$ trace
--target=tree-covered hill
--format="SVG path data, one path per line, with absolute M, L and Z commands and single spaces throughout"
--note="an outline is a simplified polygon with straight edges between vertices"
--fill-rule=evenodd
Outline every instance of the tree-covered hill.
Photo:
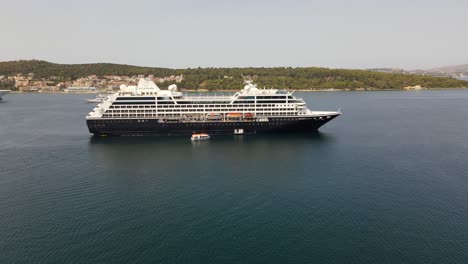
M 128 76 L 144 74 L 145 75 L 152 74 L 166 76 L 174 73 L 174 69 L 158 68 L 142 67 L 126 65 L 106 63 L 84 64 L 58 64 L 45 61 L 35 60 L 20 60 L 16 61 L 0 62 L 0 75 L 14 75 L 19 73 L 23 74 L 34 73 L 36 78 L 46 78 L 52 76 L 63 77 L 66 79 L 74 79 L 91 75 L 96 75 L 100 76 L 109 75 L 124 75 Z
M 273 68 L 211 68 L 177 69 L 144 67 L 106 63 L 86 64 L 58 64 L 37 60 L 0 62 L 0 75 L 9 75 L 34 73 L 35 78 L 47 78 L 51 76 L 55 76 L 65 80 L 71 80 L 81 77 L 92 75 L 102 76 L 107 75 L 123 75 L 128 76 L 153 74 L 158 77 L 163 77 L 173 75 L 184 75 L 184 80 L 178 84 L 180 88 L 192 89 L 227 90 L 232 89 L 237 90 L 242 87 L 242 79 L 241 74 L 253 77 L 259 86 L 292 89 L 325 89 L 329 88 L 344 89 L 402 89 L 407 86 L 419 85 L 429 88 L 453 88 L 468 87 L 468 82 L 447 77 L 438 77 L 408 74 L 385 73 L 362 70 L 334 69 L 310 67 L 306 68 L 279 67 Z
M 194 69 L 176 70 L 177 74 L 184 74 L 185 77 L 183 87 L 196 87 L 205 88 L 210 90 L 221 89 L 239 89 L 242 79 L 241 74 L 251 76 L 255 76 L 255 82 L 261 86 L 292 89 L 326 89 L 330 88 L 341 89 L 357 89 L 361 88 L 368 89 L 402 89 L 407 86 L 421 85 L 422 87 L 433 88 L 451 88 L 468 87 L 468 82 L 446 77 L 438 77 L 408 74 L 395 74 L 356 70 L 317 68 L 214 68 Z M 227 79 L 223 76 L 233 76 Z

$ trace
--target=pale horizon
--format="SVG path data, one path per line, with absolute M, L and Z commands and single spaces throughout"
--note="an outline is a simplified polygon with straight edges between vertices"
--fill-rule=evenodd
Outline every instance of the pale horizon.
M 76 2 L 54 0 L 42 1 L 23 0 L 3 3 L 0 21 L 5 26 L 0 44 L 0 61 L 25 60 L 37 59 L 61 64 L 112 63 L 151 67 L 175 68 L 242 67 L 318 67 L 352 69 L 387 68 L 399 68 L 407 70 L 428 69 L 468 63 L 468 35 L 463 33 L 463 26 L 468 24 L 468 18 L 465 14 L 468 4 L 457 1 L 378 1 L 362 0 L 350 2 L 336 0 L 324 2 L 312 1 L 198 1 L 194 3 L 187 1 L 104 1 L 95 2 L 88 0 Z
M 468 65 L 468 63 L 463 64 L 442 65 L 430 68 L 407 69 L 403 68 L 395 67 L 378 67 L 356 68 L 330 67 L 313 65 L 309 66 L 263 66 L 216 66 L 218 67 L 210 66 L 199 67 L 202 68 L 279 68 L 283 67 L 285 68 L 289 67 L 294 68 L 310 68 L 308 67 L 314 68 L 314 67 L 318 68 L 341 69 L 359 70 L 374 69 L 401 69 L 406 71 L 425 70 L 431 70 L 439 68 L 449 67 L 464 66 Z M 183 67 L 185 68 L 180 67 L 176 68 L 172 67 L 163 67 L 156 65 L 139 65 L 126 63 L 102 62 L 84 62 L 76 63 L 56 62 L 43 59 L 32 58 L 30 59 L 19 59 L 0 61 L 0 62 L 23 61 L 34 61 L 32 60 L 41 61 L 45 61 L 51 63 L 65 65 L 71 65 L 94 64 L 115 64 L 122 65 L 139 67 L 160 68 L 174 69 L 176 70 L 191 69 L 200 68 L 198 67 Z

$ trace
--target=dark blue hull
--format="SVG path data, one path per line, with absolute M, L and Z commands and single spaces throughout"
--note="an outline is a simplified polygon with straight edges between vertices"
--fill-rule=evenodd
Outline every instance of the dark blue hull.
M 339 115 L 330 115 L 319 117 L 285 117 L 271 118 L 266 122 L 253 121 L 209 122 L 161 122 L 157 119 L 91 119 L 87 120 L 87 125 L 90 133 L 97 135 L 133 135 L 137 136 L 142 135 L 190 135 L 194 133 L 207 133 L 211 135 L 234 134 L 235 129 L 242 129 L 244 134 L 269 133 L 294 132 L 300 132 L 315 131 L 326 123 Z

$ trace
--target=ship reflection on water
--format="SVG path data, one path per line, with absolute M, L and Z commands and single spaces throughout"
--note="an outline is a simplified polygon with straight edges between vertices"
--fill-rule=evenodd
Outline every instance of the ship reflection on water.
M 186 165 L 196 161 L 206 164 L 215 161 L 219 164 L 233 162 L 248 162 L 255 161 L 259 163 L 263 162 L 282 163 L 294 166 L 295 161 L 317 155 L 323 155 L 327 150 L 327 146 L 333 143 L 334 136 L 318 132 L 312 133 L 259 135 L 215 136 L 210 141 L 191 142 L 190 138 L 182 136 L 166 137 L 104 137 L 92 136 L 89 141 L 91 156 L 97 163 L 112 165 L 126 164 L 140 166 L 171 164 L 175 166 Z
M 129 190 L 136 195 L 144 194 L 150 196 L 166 195 L 172 197 L 167 203 L 175 203 L 188 197 L 205 201 L 206 196 L 213 196 L 220 197 L 227 193 L 235 193 L 242 196 L 243 193 L 260 193 L 282 188 L 285 184 L 289 186 L 302 186 L 304 179 L 313 179 L 316 175 L 316 170 L 322 170 L 329 167 L 333 159 L 334 143 L 333 137 L 320 133 L 311 134 L 226 136 L 214 136 L 211 140 L 192 143 L 189 137 L 92 137 L 89 142 L 89 155 L 95 166 L 99 168 L 97 172 L 104 181 L 106 186 L 119 186 L 118 189 Z

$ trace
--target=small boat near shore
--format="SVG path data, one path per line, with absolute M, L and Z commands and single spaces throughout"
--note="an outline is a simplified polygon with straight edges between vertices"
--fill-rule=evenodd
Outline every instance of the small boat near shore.
M 209 140 L 210 138 L 211 137 L 207 134 L 205 133 L 199 133 L 195 134 L 192 134 L 191 139 L 193 141 L 200 141 Z
M 85 99 L 86 102 L 91 103 L 100 103 L 104 102 L 107 98 L 107 95 L 100 94 L 95 97 L 97 98 L 91 99 Z
M 0 90 L 0 100 L 2 100 L 2 97 L 10 92 L 10 90 Z

